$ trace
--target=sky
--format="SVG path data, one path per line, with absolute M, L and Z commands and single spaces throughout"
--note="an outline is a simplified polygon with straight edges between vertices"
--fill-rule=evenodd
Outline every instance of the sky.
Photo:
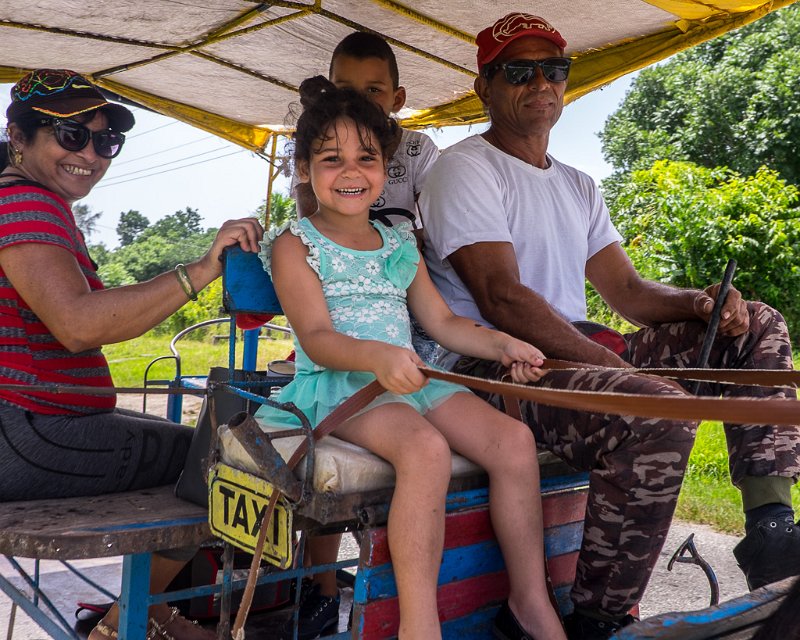
M 102 212 L 94 232 L 88 239 L 89 244 L 103 243 L 110 249 L 119 245 L 115 229 L 121 212 L 137 210 L 152 222 L 190 206 L 198 211 L 205 227 L 219 227 L 226 219 L 244 217 L 252 214 L 265 199 L 269 164 L 257 155 L 191 126 L 142 109 L 133 109 L 137 122 L 128 134 L 123 151 L 112 163 L 105 177 L 81 203 L 88 205 L 93 213 Z M 565 106 L 561 119 L 551 133 L 549 151 L 554 157 L 587 173 L 598 182 L 611 173 L 611 167 L 604 162 L 597 133 L 602 130 L 605 120 L 619 105 L 630 85 L 632 73 Z M 426 130 L 439 147 L 444 148 L 470 135 L 484 130 L 486 125 Z M 10 84 L 0 84 L 0 113 L 4 114 L 9 102 Z M 288 178 L 278 178 L 273 188 L 288 194 Z

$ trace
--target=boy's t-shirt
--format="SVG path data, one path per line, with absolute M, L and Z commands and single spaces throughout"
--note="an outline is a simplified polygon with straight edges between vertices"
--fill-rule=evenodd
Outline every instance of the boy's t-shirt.
M 388 226 L 393 226 L 402 222 L 412 222 L 412 229 L 422 229 L 422 223 L 416 203 L 417 199 L 429 171 L 439 154 L 438 149 L 432 139 L 423 132 L 401 129 L 401 138 L 397 149 L 387 164 L 387 177 L 382 194 L 370 207 L 370 219 L 379 221 Z

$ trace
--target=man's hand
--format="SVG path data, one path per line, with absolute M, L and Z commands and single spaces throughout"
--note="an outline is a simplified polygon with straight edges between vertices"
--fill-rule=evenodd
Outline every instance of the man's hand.
M 718 329 L 719 334 L 732 337 L 738 336 L 746 332 L 749 327 L 749 315 L 746 303 L 737 289 L 731 287 L 723 306 Z M 708 323 L 721 285 L 717 283 L 708 287 L 702 292 L 697 295 L 694 301 L 694 310 L 698 317 Z

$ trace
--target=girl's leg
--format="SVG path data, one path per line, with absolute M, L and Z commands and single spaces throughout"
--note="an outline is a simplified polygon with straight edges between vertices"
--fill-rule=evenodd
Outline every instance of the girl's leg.
M 436 588 L 443 546 L 445 501 L 451 468 L 450 449 L 445 439 L 428 421 L 407 405 L 395 403 L 380 406 L 350 420 L 336 429 L 336 436 L 372 451 L 392 464 L 396 473 L 396 483 L 388 518 L 388 540 L 398 591 L 400 611 L 399 639 L 435 640 L 441 636 L 436 597 Z
M 493 527 L 505 560 L 510 582 L 509 606 L 522 626 L 537 640 L 564 639 L 564 632 L 549 599 L 545 577 L 542 516 L 537 455 L 533 435 L 526 425 L 501 413 L 476 396 L 464 393 L 458 393 L 424 416 L 446 437 L 451 448 L 484 468 L 490 477 L 490 513 Z

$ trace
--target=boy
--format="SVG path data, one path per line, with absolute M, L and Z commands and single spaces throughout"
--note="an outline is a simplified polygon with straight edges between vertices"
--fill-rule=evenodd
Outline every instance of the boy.
M 388 117 L 403 108 L 406 98 L 405 88 L 399 85 L 399 71 L 394 53 L 388 44 L 377 35 L 361 32 L 354 32 L 342 40 L 333 51 L 329 71 L 329 79 L 338 87 L 348 87 L 364 93 L 374 102 L 380 106 Z M 395 145 L 388 150 L 387 177 L 381 197 L 370 206 L 370 218 L 391 226 L 403 222 L 410 222 L 420 244 L 422 224 L 416 203 L 427 173 L 438 156 L 438 149 L 430 137 L 423 133 L 399 128 Z M 298 640 L 310 640 L 330 630 L 335 630 L 338 623 L 339 595 L 335 572 L 314 575 L 312 586 L 305 585 L 301 601 L 298 625 Z M 341 538 L 340 534 L 309 537 L 306 557 L 311 558 L 316 565 L 336 562 Z M 299 217 L 311 216 L 317 209 L 317 203 L 309 183 L 297 182 L 296 174 L 293 178 L 293 188 Z M 415 334 L 414 345 L 422 359 L 427 361 L 433 354 L 425 354 L 422 349 L 435 350 L 435 343 Z M 291 622 L 284 632 L 284 637 L 291 637 Z

